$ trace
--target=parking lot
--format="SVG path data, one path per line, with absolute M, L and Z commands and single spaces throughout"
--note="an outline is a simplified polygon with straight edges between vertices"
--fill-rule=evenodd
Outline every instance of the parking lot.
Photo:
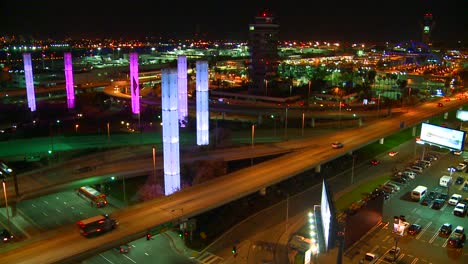
M 399 183 L 400 190 L 390 194 L 389 199 L 385 200 L 382 222 L 371 230 L 347 252 L 349 257 L 356 263 L 360 262 L 366 252 L 375 253 L 379 258 L 375 263 L 409 263 L 413 264 L 420 263 L 468 263 L 468 251 L 465 246 L 461 248 L 453 248 L 447 245 L 448 237 L 439 236 L 439 229 L 445 223 L 450 223 L 454 228 L 459 225 L 468 228 L 467 216 L 460 217 L 453 214 L 454 206 L 446 202 L 452 194 L 457 193 L 462 195 L 463 199 L 468 197 L 468 192 L 463 190 L 464 184 L 453 184 L 448 187 L 440 186 L 439 180 L 442 175 L 451 175 L 447 168 L 463 161 L 463 157 L 446 152 L 438 152 L 439 159 L 433 161 L 431 166 L 426 168 L 413 179 L 403 183 Z M 431 208 L 433 200 L 423 206 L 420 202 L 412 201 L 410 195 L 412 190 L 419 185 L 427 186 L 429 192 L 436 192 L 440 194 L 448 194 L 448 198 L 439 210 Z M 406 233 L 402 236 L 394 232 L 394 216 L 404 216 L 405 221 L 411 224 L 419 224 L 422 228 L 420 232 L 414 235 Z M 387 253 L 394 246 L 399 247 L 401 251 L 393 262 L 393 255 L 389 257 Z M 452 173 L 454 181 L 459 175 L 468 180 L 468 174 L 464 171 L 456 171 Z M 400 171 L 405 169 L 414 159 L 401 164 Z

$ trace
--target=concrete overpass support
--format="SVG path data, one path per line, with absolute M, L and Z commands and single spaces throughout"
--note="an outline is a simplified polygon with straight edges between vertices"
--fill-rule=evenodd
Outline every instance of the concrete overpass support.
M 417 127 L 413 126 L 412 131 L 412 136 L 416 136 L 416 128 Z
M 380 144 L 384 144 L 384 138 L 381 138 L 379 141 Z
M 360 128 L 363 124 L 362 118 L 359 118 L 358 121 L 358 125 Z
M 316 173 L 320 173 L 321 171 L 321 165 L 317 165 L 319 166 L 315 167 L 315 171 Z
M 312 117 L 311 120 L 310 124 L 312 128 L 315 128 L 315 118 Z
M 447 120 L 448 118 L 448 112 L 444 113 L 444 119 Z

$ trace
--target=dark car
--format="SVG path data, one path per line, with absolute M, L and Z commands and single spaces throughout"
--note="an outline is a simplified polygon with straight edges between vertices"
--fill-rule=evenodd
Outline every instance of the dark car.
M 380 161 L 376 159 L 373 159 L 370 161 L 371 165 L 375 165 L 373 166 L 380 164 Z
M 411 224 L 411 225 L 408 229 L 408 233 L 412 235 L 416 235 L 416 234 L 420 233 L 421 229 L 422 231 L 422 226 L 418 224 Z
M 440 209 L 444 206 L 445 202 L 445 200 L 441 199 L 436 199 L 432 204 L 431 208 L 434 209 L 438 210 Z
M 428 196 L 430 199 L 434 199 L 438 198 L 440 194 L 438 192 L 434 191 L 430 191 L 428 195 Z
M 431 201 L 433 201 L 430 197 L 426 196 L 421 203 L 421 205 L 428 206 L 433 202 Z
M 116 248 L 116 250 L 120 252 L 121 253 L 128 253 L 130 251 L 131 247 L 127 244 L 123 244 Z
M 441 193 L 438 198 L 439 199 L 446 201 L 448 200 L 448 194 L 442 193 Z
M 9 242 L 12 238 L 13 240 L 13 235 L 11 235 L 9 231 L 6 229 L 1 229 L 0 232 L 0 238 L 4 243 Z
M 439 235 L 444 236 L 449 236 L 451 234 L 452 230 L 452 224 L 446 223 L 442 225 L 439 230 Z
M 406 184 L 408 182 L 407 178 L 401 177 L 393 177 L 392 176 L 391 181 L 393 181 L 399 184 Z
M 465 181 L 464 177 L 462 176 L 458 176 L 455 181 L 455 184 L 460 185 Z
M 463 191 L 468 192 L 468 183 L 465 183 L 463 187 Z

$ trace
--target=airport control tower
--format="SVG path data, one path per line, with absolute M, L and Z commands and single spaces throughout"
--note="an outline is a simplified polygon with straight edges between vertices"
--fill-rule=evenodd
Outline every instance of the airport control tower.
M 251 59 L 251 63 L 249 67 L 249 73 L 253 84 L 248 93 L 258 94 L 263 92 L 269 80 L 273 79 L 277 76 L 278 60 L 278 48 L 277 50 L 279 25 L 275 23 L 273 16 L 266 11 L 255 17 L 254 24 L 249 24 L 249 46 Z
M 424 14 L 424 19 L 422 25 L 422 42 L 427 45 L 431 45 L 431 35 L 434 25 L 433 16 L 432 18 L 432 13 L 428 13 Z

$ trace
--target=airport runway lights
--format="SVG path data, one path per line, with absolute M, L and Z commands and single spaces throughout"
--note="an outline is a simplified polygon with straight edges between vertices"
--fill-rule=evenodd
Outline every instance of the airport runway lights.
M 139 91 L 139 87 L 138 66 L 138 53 L 136 52 L 130 52 L 129 56 L 130 62 L 130 81 L 131 99 L 132 113 L 135 114 L 139 114 L 140 112 Z
M 178 74 L 178 107 L 180 127 L 185 127 L 187 120 L 188 115 L 187 96 L 187 57 L 184 55 L 179 55 L 178 58 L 177 68 Z
M 29 107 L 31 112 L 37 111 L 36 110 L 36 104 L 34 87 L 33 78 L 32 66 L 31 55 L 30 53 L 23 53 L 23 58 L 25 77 L 26 87 L 27 93 L 28 107 Z
M 196 61 L 196 107 L 197 129 L 197 145 L 209 145 L 209 137 L 208 133 L 209 125 L 208 97 L 208 61 Z
M 65 78 L 66 84 L 67 105 L 68 109 L 73 109 L 75 104 L 74 84 L 72 66 L 72 59 L 71 52 L 65 52 L 64 55 Z
M 165 195 L 169 195 L 180 189 L 180 178 L 179 135 L 178 112 L 178 101 L 177 78 L 177 70 L 172 68 L 162 69 L 162 113 L 163 135 L 163 148 L 164 170 Z

